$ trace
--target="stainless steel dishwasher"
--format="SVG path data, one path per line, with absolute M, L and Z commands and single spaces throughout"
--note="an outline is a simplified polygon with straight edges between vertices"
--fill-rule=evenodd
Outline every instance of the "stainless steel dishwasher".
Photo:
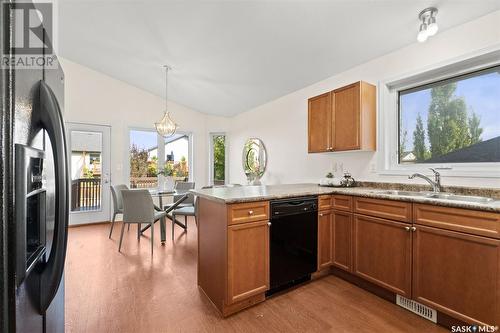
M 310 280 L 311 274 L 317 270 L 317 197 L 302 197 L 277 200 L 270 201 L 271 213 L 270 242 L 270 289 L 265 295 L 269 295 L 288 288 L 294 285 Z

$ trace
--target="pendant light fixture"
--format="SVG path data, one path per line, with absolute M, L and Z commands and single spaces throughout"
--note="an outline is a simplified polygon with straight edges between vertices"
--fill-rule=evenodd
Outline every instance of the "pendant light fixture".
M 174 135 L 178 127 L 178 126 L 172 119 L 168 110 L 168 72 L 172 69 L 168 65 L 164 65 L 165 71 L 165 109 L 164 114 L 160 122 L 155 123 L 155 127 L 158 134 L 164 137 L 168 137 Z
M 420 12 L 418 17 L 421 22 L 417 38 L 418 42 L 425 42 L 430 36 L 434 36 L 438 31 L 438 26 L 436 20 L 436 16 L 438 12 L 437 8 L 433 7 L 430 7 L 425 9 Z

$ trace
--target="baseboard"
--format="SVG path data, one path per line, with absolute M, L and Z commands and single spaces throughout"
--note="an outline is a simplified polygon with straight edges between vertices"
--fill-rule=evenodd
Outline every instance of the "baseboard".
M 330 271 L 332 275 L 333 275 L 353 284 L 378 296 L 392 303 L 396 304 L 396 294 L 381 287 L 365 280 L 357 276 L 345 271 L 335 267 L 332 267 Z M 448 315 L 437 310 L 437 324 L 451 330 L 452 326 L 468 326 L 469 324 Z
M 78 224 L 68 225 L 68 228 L 72 228 L 88 226 L 92 226 L 102 224 L 108 224 L 111 222 L 109 221 L 96 221 L 98 222 L 94 222 L 84 223 Z M 122 222 L 120 221 L 115 221 L 118 222 Z

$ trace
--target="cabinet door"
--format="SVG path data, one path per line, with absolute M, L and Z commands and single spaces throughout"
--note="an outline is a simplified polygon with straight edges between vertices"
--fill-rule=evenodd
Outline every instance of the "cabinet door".
M 327 268 L 331 265 L 332 261 L 332 211 L 320 211 L 318 214 L 318 270 L 321 270 Z
M 410 224 L 401 223 L 379 218 L 363 216 L 355 214 L 354 221 L 353 257 L 354 257 L 353 269 L 355 274 L 373 283 L 383 287 L 393 292 L 411 298 L 411 245 L 412 239 L 410 229 Z
M 360 149 L 360 84 L 359 82 L 334 91 L 334 105 L 333 110 L 334 124 L 332 136 L 333 138 L 333 151 L 353 150 Z
M 309 153 L 330 151 L 332 147 L 331 140 L 332 116 L 331 93 L 327 93 L 309 99 L 308 104 L 308 149 Z
M 418 301 L 451 316 L 470 323 L 494 325 L 500 325 L 500 240 L 451 231 L 417 225 L 413 237 L 413 298 Z
M 351 244 L 352 228 L 352 213 L 339 211 L 333 211 L 332 218 L 332 264 L 337 267 L 348 271 L 352 271 L 352 260 L 351 253 L 352 248 Z
M 228 279 L 228 284 L 227 303 L 231 304 L 264 292 L 269 288 L 269 228 L 268 221 L 259 221 L 261 222 L 244 223 L 236 225 L 232 225 L 228 227 L 227 247 L 228 265 L 227 269 Z

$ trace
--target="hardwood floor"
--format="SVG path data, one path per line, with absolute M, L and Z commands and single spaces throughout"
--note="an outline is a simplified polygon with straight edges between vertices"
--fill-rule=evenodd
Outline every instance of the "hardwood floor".
M 154 255 L 151 259 L 149 232 L 137 242 L 135 225 L 129 232 L 125 231 L 122 253 L 117 252 L 121 223 L 116 224 L 112 239 L 108 239 L 109 225 L 103 224 L 70 228 L 66 270 L 66 332 L 77 332 L 248 332 L 425 332 L 445 332 L 448 331 L 399 307 L 333 276 L 328 276 L 276 297 L 223 320 L 196 285 L 197 246 L 196 231 L 194 220 L 190 220 L 187 234 L 177 227 L 174 245 L 169 238 L 165 246 L 161 246 L 159 240 L 159 224 L 156 225 Z M 167 229 L 170 236 L 170 225 Z

